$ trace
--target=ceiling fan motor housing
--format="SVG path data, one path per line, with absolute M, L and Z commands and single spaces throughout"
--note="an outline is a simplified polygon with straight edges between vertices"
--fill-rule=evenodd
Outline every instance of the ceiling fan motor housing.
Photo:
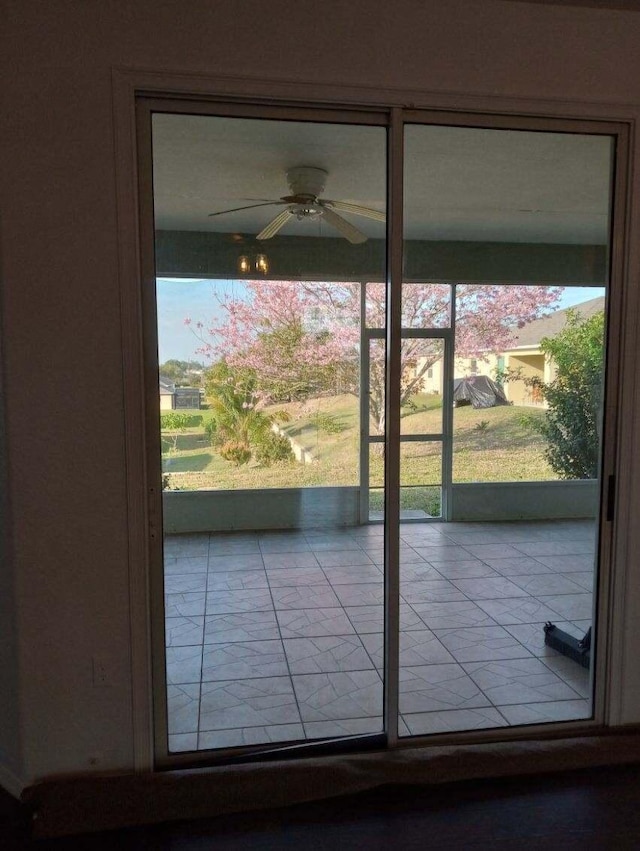
M 327 171 L 318 167 L 300 166 L 289 169 L 286 174 L 288 184 L 293 196 L 309 196 L 315 198 L 321 195 L 325 187 L 327 175 Z

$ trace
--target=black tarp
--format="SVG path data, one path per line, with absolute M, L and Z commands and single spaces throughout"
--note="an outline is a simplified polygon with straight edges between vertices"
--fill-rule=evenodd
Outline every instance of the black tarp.
M 453 394 L 454 406 L 472 405 L 472 407 L 477 409 L 509 404 L 501 387 L 487 376 L 476 375 L 463 378 L 454 379 L 454 390 Z

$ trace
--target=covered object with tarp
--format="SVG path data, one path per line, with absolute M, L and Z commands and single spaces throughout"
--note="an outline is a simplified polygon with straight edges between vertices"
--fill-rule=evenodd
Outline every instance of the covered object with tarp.
M 453 398 L 455 407 L 469 405 L 477 409 L 509 404 L 501 387 L 487 376 L 477 375 L 454 379 L 454 385 Z

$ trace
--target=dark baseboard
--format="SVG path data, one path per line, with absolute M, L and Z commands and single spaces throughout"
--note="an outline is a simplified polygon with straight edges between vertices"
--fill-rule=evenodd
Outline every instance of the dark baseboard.
M 179 820 L 206 818 L 226 814 L 281 807 L 365 791 L 384 786 L 436 786 L 443 783 L 488 778 L 513 777 L 640 762 L 640 733 L 634 732 L 586 737 L 454 746 L 439 746 L 284 761 L 228 765 L 223 767 L 161 772 L 143 775 L 117 775 L 53 778 L 37 784 L 24 791 L 23 800 L 34 815 L 34 836 L 49 837 Z

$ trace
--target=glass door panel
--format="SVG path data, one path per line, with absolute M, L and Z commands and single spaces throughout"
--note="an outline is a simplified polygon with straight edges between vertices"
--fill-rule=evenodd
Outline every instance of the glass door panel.
M 159 399 L 162 452 L 165 605 L 167 749 L 169 753 L 288 744 L 382 731 L 383 669 L 361 640 L 374 624 L 381 635 L 384 572 L 380 537 L 360 525 L 362 333 L 368 317 L 382 330 L 385 321 L 385 267 L 386 129 L 374 126 L 158 113 L 152 119 L 159 365 Z M 373 340 L 366 386 L 375 385 L 383 406 L 385 378 L 384 341 Z M 384 494 L 384 472 L 377 458 L 373 473 L 378 491 Z M 383 431 L 380 414 L 369 395 L 364 404 Z
M 401 528 L 401 597 L 406 610 L 400 638 L 399 731 L 410 736 L 591 718 L 595 639 L 583 641 L 594 624 L 598 542 L 602 420 L 605 364 L 611 184 L 613 148 L 610 136 L 499 130 L 414 124 L 406 127 L 404 160 L 405 292 L 428 281 L 448 282 L 451 289 L 452 356 L 443 358 L 443 405 L 442 470 L 444 518 L 454 523 L 405 523 Z M 425 457 L 403 457 L 404 479 L 429 475 Z

